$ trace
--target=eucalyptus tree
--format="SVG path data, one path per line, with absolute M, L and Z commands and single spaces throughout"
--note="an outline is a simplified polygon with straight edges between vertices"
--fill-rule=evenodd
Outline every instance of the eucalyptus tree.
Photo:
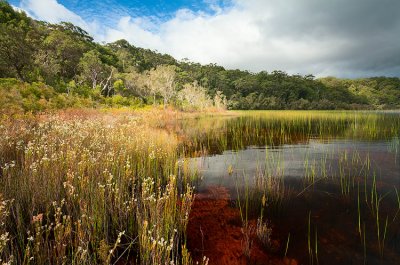
M 192 82 L 194 83 L 188 83 L 184 85 L 182 90 L 178 92 L 178 98 L 185 103 L 194 108 L 201 110 L 203 110 L 212 106 L 213 102 L 210 97 L 207 93 L 207 89 L 201 86 L 196 82 Z
M 96 50 L 91 50 L 83 55 L 83 56 L 80 60 L 79 64 L 80 74 L 80 79 L 85 82 L 90 83 L 93 89 L 99 88 L 102 94 L 106 96 L 110 96 L 113 89 L 112 83 L 114 75 L 116 73 L 116 69 L 113 67 L 105 64 L 101 61 L 100 57 L 100 53 Z
M 176 73 L 177 67 L 173 65 L 161 65 L 149 71 L 148 76 L 148 84 L 150 90 L 154 96 L 158 93 L 163 98 L 164 106 L 165 108 L 170 101 L 176 94 L 176 83 L 175 81 L 176 77 Z

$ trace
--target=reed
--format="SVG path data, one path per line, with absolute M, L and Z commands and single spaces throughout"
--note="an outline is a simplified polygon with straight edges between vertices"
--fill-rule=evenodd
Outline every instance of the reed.
M 397 204 L 397 208 L 398 208 L 393 218 L 393 223 L 396 220 L 397 216 L 400 211 L 400 195 L 396 187 L 394 188 L 395 190 Z
M 360 197 L 360 192 L 359 185 L 358 183 L 357 194 L 357 211 L 358 215 L 357 213 L 358 219 L 358 231 L 360 238 L 361 242 L 362 241 L 362 237 L 361 222 L 361 214 Z
M 311 210 L 308 215 L 307 237 L 308 254 L 309 256 L 309 264 L 312 265 L 314 262 L 314 254 L 312 246 L 311 237 Z
M 390 151 L 397 155 L 400 123 L 395 115 L 380 115 L 370 112 L 293 111 L 237 112 L 230 116 L 210 117 L 205 115 L 184 120 L 175 112 L 149 110 L 135 113 L 115 110 L 91 111 L 76 110 L 58 113 L 32 116 L 28 114 L 19 118 L 0 117 L 0 159 L 0 258 L 2 263 L 11 261 L 17 264 L 52 263 L 84 264 L 111 263 L 127 260 L 142 264 L 189 264 L 193 262 L 186 247 L 186 229 L 195 187 L 201 179 L 200 171 L 192 166 L 190 158 L 221 154 L 226 150 L 238 151 L 251 146 L 265 147 L 265 157 L 258 161 L 255 176 L 247 176 L 236 183 L 237 203 L 242 220 L 243 252 L 250 258 L 253 238 L 255 234 L 268 249 L 271 244 L 271 224 L 264 214 L 272 221 L 271 216 L 285 211 L 287 202 L 308 192 L 304 198 L 311 196 L 330 181 L 339 199 L 358 209 L 354 223 L 366 256 L 368 234 L 377 239 L 378 251 L 382 258 L 391 232 L 391 220 L 395 221 L 400 208 L 400 197 L 396 186 L 395 191 L 398 209 L 393 218 L 381 209 L 385 195 L 380 194 L 376 174 L 372 171 L 376 166 L 368 151 L 363 158 L 363 150 L 337 150 L 329 145 L 320 157 L 313 156 L 317 150 L 309 148 L 300 163 L 305 171 L 302 180 L 305 185 L 297 197 L 291 196 L 292 188 L 287 180 L 291 165 L 283 149 L 291 145 L 309 145 L 318 139 L 316 146 L 336 138 L 362 141 L 391 140 Z M 309 211 L 307 231 L 307 242 L 310 264 L 322 262 L 318 238 L 323 230 L 312 227 Z M 228 177 L 233 178 L 237 170 L 233 161 L 228 168 Z M 286 257 L 290 241 L 295 242 L 288 233 L 285 252 Z M 258 220 L 257 225 L 251 225 L 251 219 Z M 368 208 L 372 217 L 367 216 Z
M 263 221 L 262 215 L 261 217 L 257 219 L 256 234 L 261 243 L 266 247 L 266 248 L 271 250 L 273 246 L 272 243 L 272 237 L 271 239 L 272 233 L 272 228 L 268 221 Z
M 307 232 L 307 245 L 308 249 L 309 263 L 310 265 L 315 264 L 313 263 L 319 264 L 318 251 L 318 234 L 317 229 L 318 228 L 314 227 L 314 237 L 312 236 L 311 219 L 311 212 L 310 210 L 308 215 Z
M 250 194 L 250 190 L 248 181 L 248 177 L 244 176 L 244 198 L 240 197 L 241 192 L 239 192 L 239 185 L 237 182 L 237 202 L 239 209 L 242 222 L 242 226 L 241 230 L 242 234 L 242 247 L 243 253 L 249 261 L 251 256 L 253 241 L 253 236 L 256 232 L 256 228 L 249 222 L 249 214 Z
M 0 190 L 3 195 L 0 215 L 4 225 L 0 229 L 2 243 L 1 256 L 2 262 L 11 262 L 15 264 L 111 264 L 121 259 L 136 260 L 141 264 L 182 263 L 182 249 L 185 244 L 185 232 L 193 197 L 192 176 L 178 165 L 178 138 L 163 128 L 167 124 L 159 124 L 157 120 L 165 120 L 164 112 L 141 113 L 105 111 L 88 112 L 73 111 L 19 119 L 3 119 L 0 128 L 1 133 L 0 148 L 1 171 Z
M 285 248 L 284 257 L 287 257 L 287 253 L 289 248 L 290 238 L 290 234 L 289 232 L 288 237 L 286 241 L 286 245 Z

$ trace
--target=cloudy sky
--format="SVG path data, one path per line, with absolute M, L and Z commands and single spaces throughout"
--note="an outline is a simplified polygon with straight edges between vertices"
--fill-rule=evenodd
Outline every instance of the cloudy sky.
M 187 58 L 192 61 L 205 64 L 216 63 L 230 69 L 235 68 L 257 72 L 263 70 L 271 71 L 277 69 L 286 71 L 292 74 L 313 74 L 319 76 L 359 77 L 384 75 L 391 76 L 400 76 L 400 0 L 202 0 L 198 1 L 190 0 L 101 0 L 10 0 L 11 4 L 26 11 L 29 15 L 37 19 L 54 23 L 62 21 L 69 21 L 84 28 L 93 35 L 98 42 L 111 42 L 123 38 L 137 46 L 156 50 L 173 55 L 177 59 Z

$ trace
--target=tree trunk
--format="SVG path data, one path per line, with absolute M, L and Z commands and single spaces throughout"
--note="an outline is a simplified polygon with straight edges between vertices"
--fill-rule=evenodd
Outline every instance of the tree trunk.
M 19 67 L 18 65 L 14 65 L 17 75 L 18 79 L 19 79 L 24 82 L 26 81 L 22 73 L 22 71 L 23 67 Z

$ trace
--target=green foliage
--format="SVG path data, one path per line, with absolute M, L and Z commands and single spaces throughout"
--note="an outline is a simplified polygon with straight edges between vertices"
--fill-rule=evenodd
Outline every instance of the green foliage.
M 79 64 L 79 68 L 81 73 L 80 78 L 85 82 L 91 84 L 93 89 L 97 86 L 106 71 L 105 66 L 102 62 L 100 58 L 100 53 L 96 50 L 91 50 L 83 55 L 83 56 L 80 60 Z
M 142 107 L 143 105 L 141 100 L 137 98 L 133 97 L 128 98 L 120 95 L 116 95 L 114 96 L 105 98 L 105 102 L 106 106 L 113 107 L 136 107 L 134 108 Z
M 333 88 L 340 87 L 345 90 L 347 89 L 352 94 L 362 98 L 364 103 L 374 106 L 375 108 L 382 109 L 399 108 L 400 102 L 400 78 L 379 77 L 360 79 L 351 80 L 345 79 L 343 80 L 331 77 L 322 79 L 323 82 L 329 85 Z
M 118 80 L 114 82 L 113 86 L 114 90 L 118 93 L 123 93 L 126 89 L 124 85 L 124 82 L 120 79 L 118 79 Z
M 23 81 L 40 84 L 44 94 L 48 94 L 45 87 L 51 86 L 57 94 L 66 94 L 69 98 L 74 95 L 84 98 L 90 98 L 100 104 L 115 105 L 129 105 L 131 100 L 136 101 L 138 97 L 145 103 L 155 103 L 164 100 L 164 104 L 171 103 L 177 106 L 188 103 L 176 98 L 177 92 L 189 84 L 195 83 L 206 90 L 205 97 L 214 98 L 218 92 L 227 101 L 223 105 L 231 109 L 392 109 L 400 107 L 400 79 L 383 77 L 369 78 L 350 80 L 331 77 L 316 79 L 311 75 L 289 75 L 282 71 L 252 73 L 247 71 L 235 70 L 227 70 L 215 64 L 202 65 L 185 59 L 179 62 L 169 55 L 133 46 L 127 40 L 120 40 L 104 45 L 93 42 L 93 38 L 84 30 L 70 23 L 52 24 L 33 20 L 24 13 L 15 11 L 6 1 L 0 1 L 0 78 L 16 78 Z M 44 108 L 32 103 L 43 96 L 32 92 L 33 98 L 25 97 L 26 109 L 40 110 Z M 13 90 L 10 95 L 2 95 L 3 98 L 14 97 L 13 93 L 20 93 Z M 105 102 L 103 96 L 112 98 Z M 69 106 L 69 102 L 58 104 Z M 42 101 L 47 99 L 45 95 Z
M 22 80 L 29 80 L 29 71 L 32 70 L 34 48 L 40 38 L 38 35 L 33 21 L 27 17 L 24 13 L 15 12 L 6 2 L 2 1 L 0 3 L 0 77 L 16 77 Z
M 77 72 L 78 64 L 84 52 L 88 50 L 88 45 L 83 37 L 67 30 L 61 27 L 60 29 L 54 29 L 46 36 L 41 44 L 41 46 L 35 56 L 36 61 L 39 66 L 41 76 L 50 84 L 57 84 L 57 81 L 63 80 L 64 81 L 71 80 Z
M 15 79 L 0 79 L 0 112 L 13 113 L 24 111 L 27 112 L 38 112 L 50 109 L 58 109 L 70 107 L 89 107 L 94 103 L 89 99 L 85 100 L 76 96 L 57 93 L 53 88 L 42 83 L 32 83 L 32 84 L 21 82 Z
M 141 107 L 143 103 L 140 99 L 133 97 L 124 97 L 120 95 L 116 95 L 112 97 L 103 97 L 99 89 L 89 90 L 85 87 L 77 86 L 73 84 L 68 84 L 69 88 L 69 93 L 62 93 L 58 92 L 52 87 L 40 82 L 26 83 L 13 78 L 0 79 L 0 113 L 5 113 L 12 114 L 24 112 L 39 112 L 47 110 L 70 108 L 90 108 L 98 106 L 109 107 Z

